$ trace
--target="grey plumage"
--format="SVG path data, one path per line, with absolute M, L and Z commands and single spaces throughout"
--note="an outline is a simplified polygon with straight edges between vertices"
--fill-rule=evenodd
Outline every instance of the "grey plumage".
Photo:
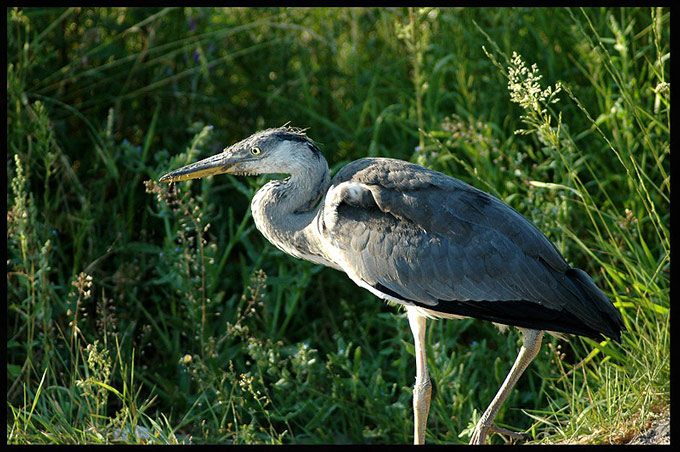
M 505 324 L 598 337 L 600 332 L 619 341 L 620 315 L 584 272 L 571 268 L 545 235 L 516 211 L 496 198 L 458 180 L 407 162 L 390 159 L 361 159 L 347 165 L 331 180 L 331 188 L 345 182 L 365 184 L 371 196 L 364 196 L 360 202 L 346 201 L 338 207 L 340 221 L 328 233 L 336 242 L 363 280 L 375 287 L 382 286 L 403 300 L 432 310 L 475 317 Z
M 418 363 L 414 407 L 416 417 L 415 442 L 424 442 L 424 426 L 429 408 L 430 385 L 424 358 L 423 338 L 425 322 L 422 316 L 473 317 L 523 328 L 525 344 L 507 380 L 477 426 L 472 443 L 482 443 L 488 431 L 502 431 L 491 423 L 496 412 L 514 383 L 540 348 L 540 330 L 577 334 L 597 338 L 603 335 L 619 341 L 623 323 L 619 312 L 583 271 L 570 267 L 555 247 L 538 228 L 502 201 L 459 180 L 405 161 L 383 158 L 364 158 L 346 165 L 330 180 L 327 164 L 316 144 L 301 131 L 289 128 L 277 128 L 259 132 L 213 156 L 165 175 L 160 181 L 176 181 L 222 173 L 240 174 L 287 173 L 288 178 L 267 183 L 254 196 L 251 205 L 256 226 L 271 243 L 291 255 L 343 271 L 356 283 L 383 298 L 406 306 L 416 342 Z

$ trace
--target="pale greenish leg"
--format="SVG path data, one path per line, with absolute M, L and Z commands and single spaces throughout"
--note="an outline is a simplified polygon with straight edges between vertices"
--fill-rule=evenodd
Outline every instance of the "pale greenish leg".
M 431 395 L 431 384 L 427 368 L 425 342 L 426 323 L 427 319 L 421 315 L 414 309 L 408 309 L 408 317 L 410 325 L 414 338 L 416 365 L 416 378 L 413 393 L 414 429 L 414 444 L 424 444 L 427 419 L 430 405 Z
M 520 329 L 523 335 L 523 344 L 511 369 L 496 395 L 478 422 L 469 444 L 484 444 L 488 433 L 495 432 L 512 436 L 516 438 L 522 438 L 524 435 L 501 428 L 494 425 L 493 421 L 501 406 L 516 383 L 528 366 L 538 353 L 540 349 L 543 332 L 538 330 L 526 329 Z

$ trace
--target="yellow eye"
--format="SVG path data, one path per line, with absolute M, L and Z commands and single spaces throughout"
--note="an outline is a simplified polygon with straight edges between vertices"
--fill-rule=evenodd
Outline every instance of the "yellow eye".
M 254 147 L 249 151 L 254 155 L 259 155 L 261 153 L 261 149 L 258 147 Z

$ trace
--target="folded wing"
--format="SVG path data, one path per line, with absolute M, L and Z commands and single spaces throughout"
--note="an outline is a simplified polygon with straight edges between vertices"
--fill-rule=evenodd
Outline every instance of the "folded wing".
M 322 225 L 322 232 L 335 249 L 340 265 L 351 277 L 404 304 L 414 304 L 437 312 L 469 316 L 517 326 L 565 332 L 597 337 L 600 333 L 618 339 L 621 320 L 618 312 L 584 272 L 571 268 L 551 242 L 536 227 L 517 212 L 496 198 L 456 179 L 406 162 L 389 159 L 361 159 L 343 168 L 332 181 L 330 193 L 335 193 L 335 202 L 325 204 L 324 218 L 333 218 Z

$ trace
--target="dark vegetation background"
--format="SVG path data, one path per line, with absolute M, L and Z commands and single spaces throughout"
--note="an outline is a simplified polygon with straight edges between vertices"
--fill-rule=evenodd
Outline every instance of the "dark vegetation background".
M 402 312 L 360 289 L 341 273 L 287 257 L 265 241 L 250 220 L 249 199 L 264 179 L 223 176 L 179 184 L 171 190 L 154 182 L 165 172 L 214 153 L 260 129 L 288 124 L 302 128 L 319 144 L 334 170 L 361 156 L 388 156 L 414 161 L 459 178 L 496 195 L 536 223 L 575 266 L 585 269 L 621 310 L 628 330 L 620 344 L 571 338 L 566 343 L 547 336 L 542 351 L 498 414 L 498 424 L 529 432 L 535 442 L 624 442 L 669 405 L 669 294 L 670 126 L 669 8 L 453 8 L 449 9 L 361 8 L 11 8 L 7 12 L 7 440 L 11 443 L 183 442 L 208 443 L 411 443 L 412 437 L 411 389 L 415 369 L 411 334 Z M 428 359 L 434 387 L 427 442 L 467 442 L 477 418 L 491 400 L 518 352 L 519 333 L 499 334 L 490 323 L 468 320 L 430 322 Z

